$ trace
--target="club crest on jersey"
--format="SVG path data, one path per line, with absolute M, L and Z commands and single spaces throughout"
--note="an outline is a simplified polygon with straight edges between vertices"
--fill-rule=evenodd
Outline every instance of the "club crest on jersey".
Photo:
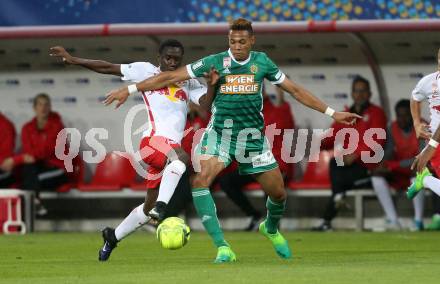
M 226 68 L 231 67 L 231 57 L 224 57 L 223 60 L 223 68 Z
M 438 97 L 439 93 L 438 90 L 438 86 L 437 81 L 434 81 L 432 85 L 432 98 Z
M 252 66 L 251 64 L 250 71 L 255 74 L 256 73 L 258 72 L 258 66 L 254 64 Z

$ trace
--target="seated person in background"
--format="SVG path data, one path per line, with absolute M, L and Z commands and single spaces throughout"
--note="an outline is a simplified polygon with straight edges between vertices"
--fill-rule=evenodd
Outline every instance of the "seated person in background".
M 14 178 L 12 172 L 14 168 L 17 164 L 14 158 L 14 154 L 16 135 L 15 129 L 12 123 L 0 112 L 0 128 L 2 133 L 0 143 L 0 188 L 7 188 L 14 183 Z
M 273 141 L 269 141 L 272 145 L 272 152 L 278 163 L 281 172 L 285 179 L 291 178 L 293 174 L 293 165 L 282 161 L 281 154 L 283 139 L 284 129 L 294 129 L 294 121 L 290 106 L 284 99 L 284 91 L 280 88 L 276 87 L 276 95 L 269 97 L 266 93 L 263 87 L 263 96 L 264 100 L 263 105 L 263 110 L 265 125 L 266 127 L 275 123 L 275 129 L 281 129 L 281 134 L 275 135 Z M 250 231 L 256 230 L 260 219 L 262 217 L 261 213 L 256 210 L 242 190 L 245 185 L 255 181 L 251 175 L 240 175 L 236 166 L 233 164 L 231 169 L 226 171 L 224 175 L 218 177 L 217 181 L 219 182 L 221 188 L 226 194 L 247 216 L 251 217 L 251 221 L 245 230 Z
M 401 226 L 390 194 L 390 184 L 397 189 L 406 189 L 410 184 L 410 180 L 416 175 L 410 168 L 415 156 L 422 150 L 424 146 L 421 140 L 417 139 L 416 133 L 413 124 L 410 107 L 410 101 L 406 99 L 402 99 L 395 105 L 396 121 L 393 121 L 387 132 L 387 137 L 384 160 L 379 166 L 372 171 L 372 185 L 383 208 L 386 216 L 386 224 L 385 229 L 394 230 L 400 230 Z M 424 194 L 420 193 L 413 200 L 415 214 L 414 218 L 415 230 L 423 230 L 423 218 Z
M 343 156 L 344 166 L 338 166 L 334 157 L 330 162 L 330 174 L 332 195 L 328 202 L 323 217 L 322 224 L 312 229 L 318 231 L 326 231 L 332 229 L 331 222 L 337 214 L 339 208 L 343 203 L 346 191 L 371 185 L 370 170 L 374 169 L 379 164 L 365 163 L 361 160 L 361 152 L 366 151 L 373 152 L 367 145 L 363 139 L 364 133 L 371 128 L 382 128 L 385 132 L 386 126 L 386 117 L 384 111 L 379 106 L 375 105 L 370 102 L 371 92 L 369 81 L 361 76 L 358 76 L 353 79 L 351 93 L 354 103 L 348 110 L 362 116 L 362 119 L 358 119 L 353 126 L 347 126 L 336 122 L 332 124 L 333 132 L 333 136 L 322 139 L 321 149 L 333 149 L 335 145 L 335 137 L 339 130 L 346 128 L 352 128 L 358 131 L 359 137 L 359 142 L 356 149 L 353 153 Z M 373 139 L 383 147 L 385 140 L 383 139 Z M 346 148 L 348 140 L 346 135 L 344 148 Z
M 36 211 L 37 215 L 44 215 L 48 212 L 43 206 L 39 198 L 39 192 L 42 190 L 54 190 L 67 181 L 67 177 L 63 161 L 58 159 L 55 155 L 56 138 L 58 134 L 64 127 L 60 116 L 51 110 L 51 102 L 50 98 L 47 94 L 41 93 L 36 96 L 33 101 L 33 107 L 36 116 L 24 125 L 21 132 L 22 153 L 21 158 L 27 161 L 23 167 L 22 180 L 22 187 L 26 190 L 34 190 L 36 194 Z

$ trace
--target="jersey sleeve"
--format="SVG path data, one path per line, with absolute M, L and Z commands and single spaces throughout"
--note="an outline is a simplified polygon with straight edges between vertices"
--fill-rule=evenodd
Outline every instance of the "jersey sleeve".
M 216 68 L 217 70 L 216 61 L 216 56 L 214 55 L 210 55 L 190 64 L 186 66 L 188 74 L 189 74 L 191 78 L 203 77 L 204 73 L 208 73 L 210 71 L 211 67 L 212 66 Z
M 156 67 L 150 63 L 146 62 L 133 62 L 135 63 L 125 64 L 121 64 L 121 74 L 124 75 L 120 78 L 124 81 L 131 81 L 137 83 L 142 81 L 148 78 L 153 76 L 155 73 Z
M 267 79 L 273 84 L 280 84 L 284 81 L 286 76 L 285 75 L 273 61 L 265 54 L 264 54 L 267 67 L 265 77 Z
M 426 99 L 427 99 L 429 94 L 426 91 L 425 85 L 426 83 L 426 79 L 424 78 L 422 78 L 417 84 L 415 88 L 413 89 L 412 94 L 412 98 L 416 101 L 422 101 Z
M 199 98 L 206 94 L 207 90 L 207 88 L 197 80 L 195 79 L 191 79 L 193 80 L 189 80 L 189 97 L 192 102 L 198 105 L 199 105 Z

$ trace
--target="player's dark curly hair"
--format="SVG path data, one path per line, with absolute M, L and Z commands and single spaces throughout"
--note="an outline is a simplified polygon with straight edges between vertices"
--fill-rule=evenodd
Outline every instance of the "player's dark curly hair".
M 159 47 L 159 54 L 162 54 L 166 48 L 171 47 L 173 47 L 180 48 L 182 52 L 182 56 L 184 53 L 184 48 L 181 42 L 177 40 L 173 39 L 168 39 L 162 42 L 161 43 Z
M 410 100 L 406 99 L 402 99 L 398 101 L 395 106 L 395 111 L 396 113 L 398 109 L 403 108 L 410 109 Z
M 236 19 L 230 23 L 230 30 L 235 31 L 248 31 L 249 35 L 253 35 L 253 33 L 252 22 L 247 20 L 248 19 L 241 18 L 237 18 L 239 19 Z

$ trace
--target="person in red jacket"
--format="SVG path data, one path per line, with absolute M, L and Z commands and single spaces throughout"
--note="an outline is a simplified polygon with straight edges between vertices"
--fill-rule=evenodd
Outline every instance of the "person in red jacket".
M 281 173 L 286 180 L 293 176 L 293 165 L 283 161 L 281 157 L 284 130 L 294 128 L 294 120 L 289 103 L 284 100 L 284 91 L 280 88 L 276 86 L 276 93 L 272 95 L 267 95 L 263 87 L 263 111 L 265 127 L 275 124 L 275 129 L 281 130 L 280 135 L 274 135 L 272 141 L 269 141 L 272 146 L 272 152 L 279 166 Z M 217 178 L 221 188 L 231 200 L 235 204 L 250 218 L 250 222 L 244 231 L 252 231 L 256 229 L 262 216 L 260 212 L 252 205 L 250 201 L 241 189 L 246 185 L 256 180 L 250 175 L 240 175 L 236 166 L 232 163 L 233 169 L 226 170 L 224 174 Z M 271 137 L 269 132 L 267 136 Z
M 22 154 L 23 161 L 26 156 L 31 160 L 24 164 L 22 177 L 23 179 L 22 187 L 27 190 L 34 190 L 36 193 L 37 210 L 36 211 L 38 215 L 43 215 L 47 212 L 39 200 L 39 192 L 42 190 L 54 190 L 67 181 L 67 177 L 63 161 L 58 159 L 55 155 L 55 148 L 57 135 L 64 127 L 60 116 L 51 110 L 51 102 L 50 98 L 47 94 L 41 93 L 36 96 L 33 101 L 33 106 L 36 116 L 24 125 L 21 132 Z
M 0 140 L 0 188 L 4 188 L 12 185 L 15 181 L 13 174 L 13 170 L 18 166 L 24 163 L 25 164 L 34 163 L 34 158 L 28 154 L 16 155 L 14 153 L 16 142 L 16 133 L 14 125 L 3 115 L 0 112 L 0 129 L 2 129 L 2 140 Z
M 12 171 L 16 164 L 14 161 L 14 154 L 16 134 L 15 129 L 13 125 L 4 115 L 0 113 L 0 128 L 2 133 L 2 137 L 0 141 L 0 188 L 6 188 L 13 184 L 14 180 L 12 173 Z
M 368 129 L 375 128 L 381 128 L 385 133 L 387 120 L 383 109 L 376 105 L 370 102 L 371 92 L 369 81 L 361 76 L 356 76 L 352 82 L 352 97 L 354 104 L 350 107 L 350 111 L 362 116 L 362 119 L 358 119 L 353 126 L 348 126 L 338 123 L 334 123 L 331 127 L 333 129 L 333 135 L 322 140 L 321 149 L 333 149 L 335 145 L 335 136 L 342 128 L 353 128 L 359 133 L 359 142 L 355 151 L 351 154 L 343 155 L 344 166 L 338 166 L 334 157 L 330 162 L 330 174 L 332 195 L 328 202 L 326 209 L 323 216 L 323 221 L 318 227 L 312 228 L 317 231 L 326 231 L 332 229 L 331 222 L 337 214 L 337 205 L 342 204 L 341 200 L 343 199 L 347 190 L 358 188 L 363 188 L 367 186 L 371 186 L 371 178 L 370 171 L 377 167 L 379 163 L 370 163 L 362 161 L 361 156 L 361 152 L 365 151 L 370 152 L 370 156 L 373 156 L 373 151 L 363 139 L 365 133 Z M 372 139 L 382 147 L 385 143 L 385 139 L 380 139 L 376 136 Z M 344 148 L 348 145 L 348 140 L 346 135 L 345 143 Z

